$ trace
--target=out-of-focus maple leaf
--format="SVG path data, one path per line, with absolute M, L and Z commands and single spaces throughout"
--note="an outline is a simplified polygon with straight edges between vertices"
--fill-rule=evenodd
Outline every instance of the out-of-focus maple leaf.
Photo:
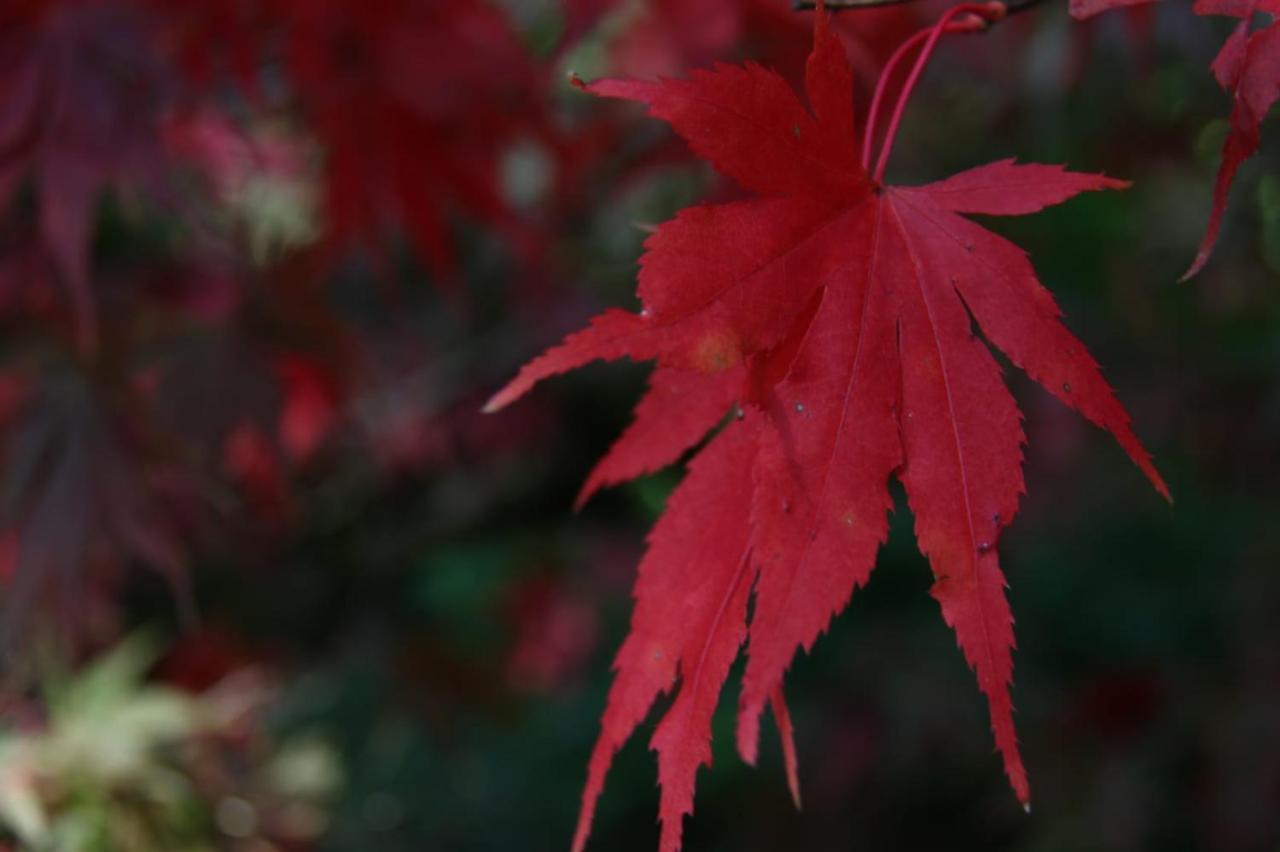
M 314 455 L 335 425 L 342 396 L 339 383 L 333 374 L 314 361 L 294 353 L 286 353 L 277 357 L 275 366 L 283 392 L 279 429 L 280 444 L 292 460 L 299 462 L 304 461 Z
M 244 496 L 255 517 L 278 526 L 292 519 L 296 509 L 287 476 L 284 457 L 273 435 L 251 421 L 247 420 L 238 424 L 230 434 L 224 450 L 224 465 Z
M 587 33 L 619 4 L 619 0 L 563 0 L 563 29 L 560 41 L 561 50 L 572 46 Z
M 598 628 L 595 612 L 582 600 L 572 594 L 566 584 L 550 575 L 539 574 L 515 584 L 504 602 L 503 609 L 514 635 L 506 666 L 507 679 L 518 688 L 532 691 L 551 692 L 577 677 L 585 666 L 595 646 Z
M 284 16 L 286 65 L 301 108 L 326 150 L 326 204 L 328 236 L 336 243 L 380 242 L 386 224 L 402 225 L 422 258 L 442 277 L 453 271 L 455 261 L 448 217 L 460 212 L 499 229 L 516 230 L 500 193 L 500 155 L 515 134 L 530 127 L 537 73 L 502 11 L 486 3 L 440 3 L 427 0 L 289 0 Z
M 140 465 L 128 429 L 101 392 L 74 371 L 44 376 L 38 389 L 31 395 L 6 445 L 3 487 L 3 523 L 16 532 L 18 547 L 14 575 L 6 591 L 3 618 L 5 636 L 12 640 L 25 615 L 49 589 L 57 589 L 67 606 L 85 586 L 83 573 L 92 565 L 135 559 L 159 571 L 180 591 L 179 604 L 186 604 L 184 557 L 175 534 Z
M 1232 96 L 1233 106 L 1213 194 L 1213 201 L 1206 230 L 1191 266 L 1183 276 L 1184 280 L 1198 273 L 1207 262 L 1217 241 L 1231 186 L 1241 163 L 1255 153 L 1259 147 L 1261 122 L 1280 96 L 1280 3 L 1275 0 L 1196 0 L 1194 10 L 1198 15 L 1236 17 L 1239 22 L 1210 67 L 1216 80 Z M 1110 9 L 1149 3 L 1155 0 L 1071 0 L 1070 9 L 1073 16 L 1084 19 Z M 1273 18 L 1269 25 L 1255 30 L 1252 21 L 1258 12 Z
M 157 663 L 154 675 L 156 679 L 192 694 L 205 692 L 235 673 L 263 663 L 263 654 L 246 643 L 243 638 L 226 629 L 211 625 L 202 626 L 177 638 Z
M 641 15 L 616 37 L 611 46 L 612 59 L 622 73 L 644 76 L 653 76 L 677 73 L 690 66 L 705 64 L 740 42 L 742 34 L 742 4 L 720 0 L 650 0 Z
M 20 322 L 29 329 L 40 320 L 49 320 L 53 328 L 65 327 L 65 299 L 58 271 L 51 257 L 40 242 L 37 224 L 14 217 L 17 221 L 0 228 L 4 236 L 0 241 L 0 312 L 7 320 Z
M 1148 4 L 1156 0 L 1070 0 L 1070 12 L 1073 17 L 1083 20 L 1108 10 Z
M 165 363 L 157 368 L 151 388 L 149 418 L 187 458 L 213 468 L 200 471 L 199 476 L 226 474 L 250 505 L 255 518 L 277 524 L 291 518 L 295 507 L 290 480 L 291 466 L 304 464 L 315 455 L 337 424 L 344 386 L 332 366 L 298 351 L 268 351 L 260 343 L 234 335 L 208 334 L 174 344 Z
M 244 90 L 251 95 L 259 94 L 258 73 L 263 51 L 262 36 L 268 29 L 273 4 L 254 0 L 141 0 L 150 24 L 169 48 L 190 84 L 199 89 L 217 80 L 220 71 L 230 71 Z
M 610 44 L 611 59 L 618 73 L 643 77 L 671 76 L 737 53 L 768 65 L 789 79 L 800 79 L 810 47 L 810 31 L 804 18 L 796 14 L 789 0 L 647 0 L 637 17 Z M 919 13 L 911 3 L 859 11 L 855 22 L 838 22 L 836 26 L 859 75 L 871 79 L 900 40 L 916 28 Z
M 406 234 L 418 256 L 444 281 L 450 281 L 457 265 L 450 219 L 462 215 L 502 233 L 523 258 L 539 249 L 538 239 L 508 208 L 502 193 L 500 160 L 518 136 L 545 134 L 539 100 L 545 67 L 534 62 L 501 8 L 489 2 L 445 4 L 434 0 L 281 0 L 277 4 L 244 0 L 151 0 L 157 25 L 196 84 L 204 81 L 220 66 L 229 66 L 253 100 L 272 88 L 261 81 L 261 68 L 279 56 L 286 86 L 303 121 L 324 151 L 325 242 L 330 252 L 354 246 L 380 250 L 392 234 Z M 587 27 L 608 4 L 582 4 L 569 25 Z
M 1059 399 L 1111 433 L 1162 494 L 1168 494 L 1095 361 L 1061 322 L 1061 313 L 1020 249 L 958 214 L 1025 215 L 1085 191 L 1124 187 L 1122 182 L 1052 166 L 995 162 L 916 189 L 882 186 L 860 166 L 852 103 L 852 74 L 844 52 L 820 11 L 806 75 L 807 109 L 780 76 L 755 65 L 719 65 L 683 81 L 602 80 L 584 87 L 594 94 L 640 101 L 681 135 L 699 155 L 760 199 L 685 209 L 648 239 L 639 277 L 640 313 L 612 309 L 532 362 L 490 401 L 489 410 L 505 406 L 542 379 L 598 359 L 657 359 L 659 367 L 634 422 L 583 491 L 672 462 L 722 419 L 736 397 L 736 416 L 698 453 L 655 527 L 639 571 L 631 630 L 615 661 L 616 674 L 590 767 L 574 849 L 583 848 L 611 758 L 664 691 L 677 690 L 650 743 L 658 754 L 663 852 L 678 850 L 698 767 L 710 762 L 710 721 L 729 668 L 750 636 L 738 723 L 738 752 L 755 762 L 759 716 L 772 701 L 791 766 L 790 729 L 780 685 L 797 648 L 808 649 L 870 573 L 887 529 L 890 475 L 902 480 L 914 515 L 916 538 L 936 577 L 932 592 L 987 697 L 995 739 L 1011 784 L 1024 804 L 1030 793 L 1016 743 L 1009 692 L 1014 634 L 995 547 L 1023 492 L 1021 416 L 995 361 L 972 327 Z
M 267 434 L 272 434 L 279 419 L 281 393 L 273 375 L 270 354 L 254 341 L 241 334 L 212 332 L 199 335 L 193 334 L 169 343 L 163 363 L 157 365 L 154 385 L 148 396 L 147 418 L 154 426 L 182 442 L 184 452 L 196 458 L 218 451 L 245 421 Z
M 170 88 L 162 66 L 155 57 L 135 15 L 122 5 L 106 2 L 29 4 L 27 13 L 12 15 L 0 29 L 0 205 L 11 205 L 26 177 L 33 181 L 38 201 L 39 235 L 71 297 L 81 338 L 90 345 L 96 337 L 94 301 L 90 289 L 89 254 L 97 201 L 102 190 L 140 182 L 158 188 L 162 178 L 163 151 L 159 135 L 160 121 Z

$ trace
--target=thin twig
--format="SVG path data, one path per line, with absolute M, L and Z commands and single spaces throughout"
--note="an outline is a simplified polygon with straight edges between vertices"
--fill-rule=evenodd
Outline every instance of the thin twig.
M 830 12 L 853 11 L 919 2 L 919 0 L 826 0 L 824 6 Z M 1041 4 L 1045 0 L 1012 0 L 1006 3 L 1007 11 L 1006 16 L 1026 11 Z M 792 6 L 795 11 L 810 11 L 816 9 L 816 0 L 793 0 Z
M 827 0 L 824 5 L 829 12 L 845 11 L 891 5 L 899 5 L 914 2 L 918 0 Z M 807 11 L 816 9 L 816 0 L 793 0 L 792 6 L 795 11 Z
M 966 26 L 956 31 L 981 31 L 991 23 L 1004 17 L 1007 12 L 1005 4 L 998 0 L 984 4 L 971 3 L 955 6 L 947 10 L 929 31 L 924 44 L 910 73 L 901 90 L 882 143 L 873 178 L 877 183 L 882 180 L 893 145 L 906 105 L 938 42 L 951 27 L 952 21 L 961 16 L 967 16 Z M 882 77 L 892 69 L 887 67 L 882 73 Z
M 866 119 L 861 157 L 861 165 L 864 170 L 869 170 L 877 121 L 881 107 L 894 71 L 901 60 L 932 35 L 934 27 L 930 26 L 920 30 L 901 44 L 882 67 Z M 977 19 L 984 22 L 978 27 L 971 26 L 963 17 L 960 21 L 953 21 L 945 26 L 947 32 L 966 31 L 974 31 L 990 24 L 983 19 Z

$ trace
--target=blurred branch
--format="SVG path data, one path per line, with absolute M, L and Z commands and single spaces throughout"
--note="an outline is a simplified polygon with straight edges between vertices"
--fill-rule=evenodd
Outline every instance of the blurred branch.
M 826 0 L 824 6 L 829 12 L 853 11 L 919 2 L 919 0 Z M 1026 11 L 1041 4 L 1045 0 L 1013 0 L 1004 4 L 1006 8 L 1006 16 Z M 817 5 L 816 0 L 793 0 L 792 6 L 795 11 L 814 10 Z
M 833 12 L 902 4 L 917 2 L 917 0 L 827 0 L 824 7 L 829 11 Z M 816 0 L 793 0 L 792 6 L 794 10 L 801 11 L 813 10 L 817 7 Z

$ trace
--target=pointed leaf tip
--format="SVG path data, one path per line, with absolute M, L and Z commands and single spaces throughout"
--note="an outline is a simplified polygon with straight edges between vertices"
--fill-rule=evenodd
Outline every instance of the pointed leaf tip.
M 723 417 L 735 400 L 742 383 L 742 368 L 710 373 L 659 367 L 650 375 L 648 391 L 637 406 L 632 422 L 592 471 L 583 485 L 574 504 L 575 511 L 580 510 L 596 491 L 661 469 L 676 462 L 685 452 L 703 439 Z
M 482 414 L 494 414 L 504 409 L 520 398 L 527 392 L 528 388 L 516 388 L 516 380 L 513 379 L 493 394 L 484 404 L 481 409 Z
M 788 789 L 794 805 L 797 811 L 803 811 L 799 779 L 798 761 L 794 738 L 794 731 L 789 711 L 781 686 L 771 694 L 771 704 L 778 729 Z
M 1202 249 L 1197 254 L 1193 261 L 1192 265 L 1177 279 L 1177 283 L 1184 283 L 1194 277 L 1201 271 L 1208 261 L 1211 251 L 1207 251 Z

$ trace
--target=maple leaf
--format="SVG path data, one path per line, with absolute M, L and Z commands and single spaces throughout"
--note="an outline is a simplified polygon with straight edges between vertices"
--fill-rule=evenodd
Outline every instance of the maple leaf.
M 1070 14 L 1076 19 L 1083 20 L 1109 10 L 1149 4 L 1156 0 L 1070 0 L 1069 5 Z
M 402 225 L 421 258 L 441 277 L 447 278 L 456 265 L 447 217 L 460 211 L 521 239 L 499 188 L 500 155 L 516 133 L 531 125 L 536 71 L 503 12 L 487 3 L 442 4 L 420 0 L 291 0 L 285 7 L 287 69 L 303 110 L 326 149 L 326 193 L 329 237 L 342 246 L 361 239 L 376 243 L 379 229 L 387 220 Z
M 160 117 L 169 93 L 162 66 L 147 45 L 140 21 L 130 10 L 118 4 L 31 3 L 0 28 L 0 183 L 0 205 L 11 205 L 25 178 L 32 179 L 39 201 L 39 236 L 71 298 L 81 338 L 91 344 L 95 337 L 95 308 L 91 290 L 89 252 L 98 197 L 107 187 L 143 183 L 157 192 L 163 186 Z
M 1233 106 L 1214 189 L 1209 221 L 1192 265 L 1183 276 L 1184 280 L 1198 273 L 1208 261 L 1218 237 L 1231 186 L 1241 163 L 1259 150 L 1261 122 L 1280 96 L 1280 2 L 1276 0 L 1196 0 L 1193 8 L 1197 15 L 1237 17 L 1239 22 L 1211 65 L 1212 73 L 1222 88 L 1232 96 Z M 1074 17 L 1084 19 L 1111 9 L 1149 3 L 1155 0 L 1071 0 L 1070 11 Z M 1258 11 L 1272 16 L 1272 23 L 1257 30 L 1252 29 L 1253 18 Z
M 542 130 L 537 95 L 540 72 L 502 9 L 490 2 L 447 4 L 426 0 L 286 0 L 266 4 L 252 0 L 150 0 L 162 35 L 175 44 L 179 62 L 196 84 L 204 83 L 219 65 L 229 65 L 246 96 L 260 99 L 259 65 L 278 50 L 293 101 L 324 151 L 325 247 L 332 252 L 356 246 L 377 250 L 384 246 L 387 228 L 399 228 L 430 271 L 451 284 L 457 261 L 449 219 L 460 213 L 503 232 L 518 250 L 528 249 L 532 236 L 510 211 L 501 191 L 501 155 L 518 134 L 538 135 Z M 605 11 L 609 3 L 590 0 L 570 15 L 588 27 L 596 6 Z
M 609 42 L 610 59 L 616 72 L 630 76 L 662 76 L 674 74 L 732 55 L 745 55 L 761 60 L 790 80 L 801 77 L 812 36 L 805 21 L 796 14 L 790 0 L 645 0 L 631 23 Z M 862 10 L 854 21 L 836 24 L 857 71 L 872 78 L 897 44 L 918 26 L 919 11 L 910 3 Z
M 1224 15 L 1238 17 L 1240 21 L 1214 61 L 1211 68 L 1217 81 L 1233 97 L 1233 107 L 1229 122 L 1229 132 L 1224 144 L 1221 163 L 1215 183 L 1213 203 L 1209 223 L 1193 264 L 1184 277 L 1189 277 L 1199 271 L 1207 261 L 1217 239 L 1230 188 L 1240 164 L 1259 149 L 1261 122 L 1280 95 L 1280 19 L 1280 4 L 1274 0 L 1197 0 L 1194 11 L 1202 15 Z M 1264 11 L 1273 16 L 1273 22 L 1259 31 L 1250 31 L 1254 11 Z
M 1011 785 L 1024 804 L 1030 795 L 1015 737 L 1009 689 L 1014 634 L 995 547 L 1023 492 L 1021 416 L 994 359 L 972 327 L 1045 388 L 1111 434 L 1163 495 L 1168 491 L 1130 427 L 1127 415 L 1083 345 L 1062 324 L 1060 311 L 1021 250 L 960 214 L 1025 215 L 1087 191 L 1126 186 L 1111 178 L 1004 160 L 917 188 L 883 187 L 860 167 L 847 58 L 820 11 L 806 74 L 807 108 L 779 76 L 757 65 L 718 65 L 682 81 L 603 80 L 584 86 L 591 93 L 643 102 L 714 166 L 761 198 L 685 209 L 648 239 L 639 276 L 640 313 L 611 309 L 526 366 L 486 407 L 500 409 L 543 379 L 598 359 L 657 359 L 658 367 L 633 424 L 592 475 L 582 493 L 672 462 L 733 410 L 736 414 L 695 457 L 655 527 L 639 569 L 631 630 L 614 663 L 616 674 L 590 767 L 574 849 L 582 849 L 611 759 L 663 692 L 676 692 L 650 743 L 658 754 L 663 852 L 678 850 L 698 767 L 710 762 L 710 721 L 729 668 L 746 641 L 748 658 L 738 716 L 738 751 L 754 763 L 759 716 L 772 700 L 792 773 L 794 751 L 780 685 L 797 648 L 807 649 L 870 574 L 887 530 L 890 476 L 901 479 L 915 518 L 915 535 L 937 578 L 932 591 L 989 703 L 992 727 Z
M 577 43 L 583 36 L 594 28 L 600 21 L 611 13 L 618 4 L 618 0 L 566 0 L 563 4 L 563 29 L 560 39 L 559 49 L 561 52 Z
M 160 511 L 166 504 L 137 458 L 139 448 L 119 412 L 83 375 L 73 371 L 44 373 L 23 406 L 4 445 L 5 471 L 0 490 L 0 520 L 17 539 L 13 576 L 4 589 L 5 598 L 0 620 L 0 646 L 12 647 L 47 592 L 55 595 L 54 603 L 64 610 L 83 607 L 90 574 L 134 560 L 152 567 L 171 584 L 184 618 L 194 617 L 185 557 L 169 513 Z
M 245 93 L 260 94 L 256 78 L 262 45 L 261 36 L 269 27 L 267 20 L 274 8 L 257 0 L 140 0 L 161 41 L 169 46 L 188 83 L 200 90 L 215 81 L 219 70 L 230 70 Z

